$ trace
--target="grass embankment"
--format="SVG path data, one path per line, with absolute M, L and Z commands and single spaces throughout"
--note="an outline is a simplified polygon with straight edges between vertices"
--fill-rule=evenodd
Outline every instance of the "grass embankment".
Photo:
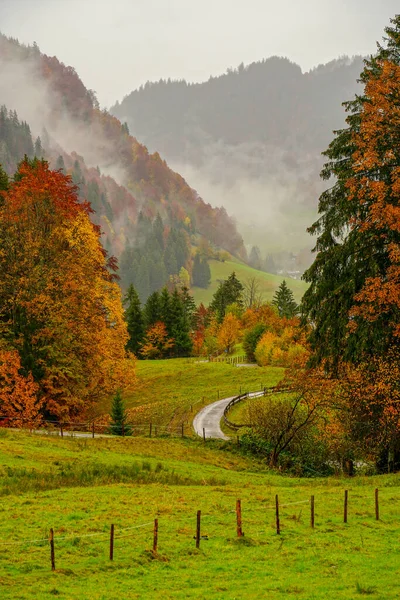
M 137 383 L 134 394 L 124 399 L 133 424 L 152 423 L 156 425 L 166 425 L 179 426 L 183 423 L 190 424 L 196 413 L 205 405 L 218 399 L 235 395 L 245 391 L 252 391 L 274 385 L 282 378 L 284 369 L 267 367 L 263 368 L 256 367 L 252 368 L 237 367 L 222 363 L 205 363 L 190 359 L 173 359 L 154 361 L 137 361 Z M 111 408 L 105 405 L 101 408 L 106 412 Z
M 211 283 L 208 289 L 193 287 L 192 290 L 196 304 L 203 303 L 206 307 L 211 302 L 213 295 L 217 289 L 220 281 L 226 280 L 234 270 L 239 280 L 243 283 L 250 278 L 255 277 L 259 282 L 259 291 L 262 295 L 264 301 L 271 301 L 275 292 L 285 278 L 290 289 L 293 291 L 296 301 L 299 302 L 307 288 L 307 284 L 302 281 L 263 272 L 246 265 L 235 259 L 229 261 L 221 262 L 214 260 L 209 261 L 211 272 Z
M 69 600 L 148 599 L 258 598 L 355 599 L 367 594 L 376 599 L 398 598 L 400 593 L 398 546 L 400 531 L 400 478 L 396 476 L 303 480 L 281 476 L 267 471 L 257 461 L 228 452 L 224 443 L 187 440 L 143 439 L 56 439 L 20 433 L 2 432 L 0 436 L 1 498 L 0 582 L 2 599 L 48 599 L 58 596 Z M 237 540 L 234 508 L 237 497 L 242 499 L 244 539 Z M 194 540 L 196 513 L 202 509 L 202 534 L 208 536 L 197 552 Z M 54 528 L 55 538 L 56 572 L 50 571 L 50 553 L 47 538 L 50 527 Z M 159 555 L 151 556 L 153 517 L 159 518 Z M 274 518 L 274 494 L 279 494 L 281 509 L 281 536 L 276 536 Z M 381 521 L 375 521 L 373 491 L 376 486 L 380 487 Z M 313 531 L 309 525 L 309 497 L 315 494 L 316 526 Z M 110 523 L 115 524 L 114 562 L 108 560 Z M 349 488 L 349 517 L 347 526 L 343 522 L 343 491 Z

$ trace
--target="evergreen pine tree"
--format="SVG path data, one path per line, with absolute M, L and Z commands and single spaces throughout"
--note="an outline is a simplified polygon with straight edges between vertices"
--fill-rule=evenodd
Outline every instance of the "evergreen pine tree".
M 66 172 L 64 159 L 62 155 L 59 155 L 56 162 L 55 170 L 61 170 L 65 175 L 65 171 Z
M 249 264 L 254 268 L 260 270 L 262 266 L 262 262 L 260 250 L 259 250 L 258 246 L 253 246 L 250 253 L 249 258 Z
M 294 317 L 299 313 L 299 308 L 294 299 L 292 291 L 288 287 L 284 279 L 275 293 L 272 302 L 273 305 L 277 307 L 278 311 L 280 317 L 289 319 Z
M 157 322 L 161 321 L 162 319 L 160 300 L 160 294 L 155 290 L 148 298 L 145 305 L 144 310 L 144 318 L 145 326 L 146 330 Z
M 175 287 L 175 289 L 171 296 L 170 307 L 171 330 L 174 343 L 173 351 L 176 356 L 180 357 L 189 355 L 192 349 L 193 344 L 190 335 L 190 331 L 191 329 L 189 321 L 186 315 L 182 299 L 179 292 Z
M 120 390 L 117 390 L 112 402 L 111 415 L 111 422 L 109 430 L 112 435 L 125 436 L 132 436 L 132 428 L 128 422 L 128 417 L 126 413 L 124 402 L 122 398 Z
M 334 179 L 334 183 L 321 195 L 319 202 L 319 219 L 310 227 L 309 232 L 318 235 L 315 261 L 302 277 L 310 284 L 303 298 L 302 311 L 304 320 L 314 323 L 309 340 L 313 351 L 312 364 L 324 363 L 325 369 L 336 375 L 341 360 L 357 363 L 366 356 L 385 354 L 392 343 L 398 344 L 398 334 L 394 333 L 398 319 L 398 305 L 380 311 L 376 318 L 358 318 L 351 312 L 358 308 L 357 295 L 365 292 L 368 282 L 375 282 L 375 306 L 378 306 L 379 292 L 389 300 L 390 294 L 382 292 L 393 264 L 390 248 L 398 245 L 399 235 L 395 219 L 389 224 L 385 217 L 398 211 L 398 192 L 394 193 L 392 188 L 399 161 L 398 124 L 390 109 L 399 103 L 393 91 L 385 100 L 385 109 L 375 107 L 375 129 L 368 123 L 370 134 L 363 126 L 363 121 L 369 113 L 374 96 L 368 97 L 367 86 L 377 82 L 385 66 L 400 66 L 400 15 L 396 15 L 386 30 L 385 47 L 379 45 L 377 54 L 366 61 L 359 81 L 366 86 L 364 92 L 344 104 L 347 112 L 347 127 L 339 131 L 324 154 L 328 159 L 321 173 L 323 180 Z M 379 143 L 372 148 L 372 142 L 379 126 Z M 379 188 L 379 211 L 373 192 Z M 362 150 L 356 145 L 356 141 L 365 143 Z M 371 311 L 375 310 L 373 301 L 370 306 Z
M 202 285 L 199 287 L 202 287 L 206 289 L 208 288 L 211 282 L 211 272 L 209 264 L 206 258 L 203 258 L 201 262 L 201 275 Z
M 132 283 L 129 287 L 126 295 L 124 301 L 126 307 L 125 314 L 125 319 L 127 323 L 129 338 L 127 345 L 127 349 L 137 355 L 143 342 L 144 334 L 144 322 L 141 307 L 140 299 Z
M 215 314 L 218 322 L 222 322 L 226 312 L 227 307 L 232 304 L 237 304 L 239 308 L 243 306 L 242 296 L 244 288 L 240 281 L 237 278 L 234 271 L 224 282 L 220 282 L 219 286 L 213 297 L 212 301 L 210 304 L 210 308 Z
M 154 219 L 153 226 L 153 233 L 158 242 L 161 249 L 163 250 L 164 248 L 164 227 L 163 222 L 159 213 L 158 212 L 155 221 Z

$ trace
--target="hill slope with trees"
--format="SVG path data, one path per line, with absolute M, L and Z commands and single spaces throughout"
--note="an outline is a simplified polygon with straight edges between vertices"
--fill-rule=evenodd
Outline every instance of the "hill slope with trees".
M 159 214 L 163 222 L 165 243 L 168 244 L 169 232 L 184 229 L 187 248 L 197 244 L 199 238 L 204 238 L 215 247 L 221 247 L 238 256 L 246 257 L 242 239 L 224 208 L 213 208 L 201 199 L 179 174 L 171 170 L 157 152 L 152 154 L 130 134 L 127 125 L 100 108 L 94 93 L 86 88 L 73 68 L 65 66 L 55 57 L 49 57 L 41 53 L 37 45 L 25 46 L 0 34 L 0 72 L 3 83 L 0 104 L 4 105 L 0 115 L 0 159 L 8 174 L 12 174 L 25 154 L 30 158 L 36 155 L 49 161 L 51 167 L 70 175 L 79 189 L 79 197 L 90 202 L 95 212 L 93 219 L 103 230 L 103 246 L 118 257 L 129 247 L 139 243 L 138 220 L 140 214 L 152 223 Z M 188 251 L 185 266 L 191 271 L 191 255 Z M 172 263 L 170 274 L 179 274 Z
M 203 83 L 190 84 L 185 81 L 167 81 L 149 82 L 128 95 L 111 109 L 112 113 L 128 123 L 131 130 L 151 148 L 156 148 L 216 206 L 222 205 L 237 217 L 241 232 L 248 246 L 259 246 L 264 261 L 266 253 L 275 254 L 276 272 L 283 271 L 288 275 L 287 258 L 279 254 L 284 250 L 300 255 L 301 271 L 309 265 L 310 258 L 307 252 L 300 254 L 303 249 L 310 249 L 310 242 L 305 232 L 307 225 L 316 214 L 316 200 L 323 190 L 318 177 L 322 165 L 321 148 L 327 147 L 333 131 L 343 126 L 345 117 L 342 101 L 361 89 L 357 81 L 363 66 L 361 57 L 343 57 L 306 72 L 288 59 L 274 56 L 262 61 L 232 69 Z

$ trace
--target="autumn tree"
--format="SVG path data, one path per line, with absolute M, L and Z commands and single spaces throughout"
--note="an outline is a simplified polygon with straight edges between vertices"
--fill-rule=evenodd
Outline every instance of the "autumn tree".
M 146 332 L 143 344 L 141 348 L 141 354 L 144 358 L 153 359 L 163 358 L 168 351 L 174 346 L 174 340 L 168 337 L 168 335 L 165 324 L 162 322 L 155 322 Z
M 238 318 L 230 313 L 225 316 L 218 333 L 218 345 L 220 350 L 228 353 L 229 354 L 234 350 L 235 345 L 238 341 L 240 332 L 240 322 Z
M 21 374 L 22 370 L 20 358 L 18 352 L 15 350 L 10 351 L 0 350 L 0 411 L 1 417 L 7 419 L 12 427 L 27 427 L 31 429 L 36 428 L 42 423 L 43 417 L 42 412 L 43 400 L 38 397 L 39 385 L 34 382 L 31 372 L 25 376 Z
M 320 218 L 310 227 L 310 233 L 318 235 L 315 261 L 303 277 L 310 285 L 303 298 L 303 316 L 313 324 L 310 340 L 313 350 L 313 364 L 324 363 L 326 369 L 337 375 L 342 360 L 357 363 L 378 356 L 383 356 L 392 345 L 398 343 L 400 321 L 399 317 L 400 247 L 399 241 L 400 225 L 399 203 L 400 185 L 399 115 L 400 111 L 400 15 L 396 15 L 387 29 L 384 46 L 378 46 L 377 55 L 366 61 L 360 78 L 365 90 L 352 101 L 345 103 L 348 114 L 346 128 L 338 132 L 324 155 L 328 158 L 321 175 L 324 180 L 334 179 L 333 185 L 322 194 L 319 203 Z
M 123 315 L 120 291 L 109 268 L 113 266 L 108 260 L 100 243 L 99 230 L 89 221 L 90 207 L 78 200 L 76 189 L 63 173 L 50 170 L 46 162 L 26 159 L 21 164 L 0 206 L 0 337 L 6 340 L 8 347 L 18 352 L 21 362 L 21 374 L 28 378 L 30 372 L 38 388 L 38 397 L 43 401 L 46 412 L 68 420 L 114 392 L 117 386 L 130 387 L 133 383 L 133 365 L 126 362 L 125 347 L 128 337 Z

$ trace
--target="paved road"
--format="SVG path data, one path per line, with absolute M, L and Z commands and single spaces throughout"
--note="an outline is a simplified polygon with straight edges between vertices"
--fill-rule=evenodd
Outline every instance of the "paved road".
M 205 436 L 208 438 L 214 438 L 228 440 L 230 438 L 224 434 L 220 427 L 220 423 L 223 416 L 224 410 L 228 404 L 235 396 L 217 401 L 203 408 L 195 417 L 193 421 L 193 427 L 198 436 L 203 436 L 203 427 L 205 430 Z M 254 392 L 249 394 L 249 397 L 255 397 L 262 396 L 264 392 L 260 391 L 261 392 Z

